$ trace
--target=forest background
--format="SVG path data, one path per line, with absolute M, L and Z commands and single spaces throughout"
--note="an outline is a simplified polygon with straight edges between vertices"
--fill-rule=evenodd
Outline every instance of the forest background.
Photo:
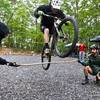
M 17 48 L 21 49 L 30 50 L 37 52 L 40 52 L 43 46 L 43 35 L 40 30 L 39 23 L 40 25 L 40 20 L 39 18 L 37 26 L 33 15 L 35 9 L 41 4 L 47 4 L 48 2 L 48 0 L 0 0 L 0 21 L 6 23 L 9 28 L 12 34 L 10 34 L 7 38 L 3 40 L 2 45 L 2 47 Z M 100 35 L 100 1 L 98 0 L 64 0 L 64 2 L 61 8 L 63 12 L 67 15 L 73 16 L 77 21 L 78 22 L 79 34 L 78 38 L 79 42 L 85 43 L 88 47 L 90 45 L 89 40 L 89 39 L 94 37 Z

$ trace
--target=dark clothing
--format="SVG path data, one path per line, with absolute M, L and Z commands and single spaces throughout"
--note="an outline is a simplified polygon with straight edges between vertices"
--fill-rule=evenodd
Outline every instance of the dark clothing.
M 10 33 L 8 28 L 5 24 L 0 22 L 0 44 L 3 38 L 4 38 Z M 6 60 L 0 57 L 0 65 L 6 65 L 18 67 L 19 65 L 14 62 L 13 64 L 13 62 L 9 62 Z
M 3 65 L 7 65 L 8 61 L 7 61 L 4 59 L 0 57 L 0 64 Z
M 10 33 L 8 28 L 4 23 L 0 22 L 0 41 L 4 38 Z
M 21 65 L 16 64 L 16 62 L 9 62 L 6 60 L 0 57 L 0 65 L 5 65 L 17 67 Z
M 88 61 L 84 62 L 83 63 L 84 66 L 90 66 L 91 70 L 92 68 L 93 73 L 91 74 L 96 75 L 97 75 L 97 74 L 100 70 L 100 56 L 90 56 Z
M 58 9 L 54 9 L 49 5 L 42 5 L 40 6 L 35 10 L 34 15 L 37 19 L 39 17 L 38 12 L 38 11 L 42 11 L 46 14 L 56 17 L 63 19 L 65 18 L 65 16 L 62 11 Z M 54 18 L 49 17 L 42 15 L 41 23 L 41 27 L 45 27 L 50 29 L 48 30 L 52 30 L 52 28 L 54 25 Z
M 8 33 L 9 35 L 9 29 L 8 28 L 4 23 L 0 22 L 0 44 L 2 40 L 2 39 L 6 37 L 7 35 Z M 0 57 L 0 64 L 3 65 L 7 64 L 8 62 L 4 59 Z

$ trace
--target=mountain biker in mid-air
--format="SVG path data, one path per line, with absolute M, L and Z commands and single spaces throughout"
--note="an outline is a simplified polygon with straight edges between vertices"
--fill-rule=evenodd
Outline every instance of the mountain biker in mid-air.
M 41 25 L 40 26 L 41 30 L 44 34 L 44 40 L 45 46 L 44 47 L 46 55 L 48 52 L 49 54 L 49 44 L 48 46 L 49 39 L 49 35 L 53 33 L 54 21 L 56 20 L 54 18 L 50 17 L 43 15 L 43 13 L 49 15 L 56 17 L 55 18 L 59 18 L 64 19 L 65 17 L 65 15 L 60 9 L 62 2 L 62 0 L 53 0 L 49 1 L 49 4 L 45 5 L 41 5 L 35 10 L 34 15 L 36 18 L 39 18 L 40 14 L 42 16 L 41 21 Z

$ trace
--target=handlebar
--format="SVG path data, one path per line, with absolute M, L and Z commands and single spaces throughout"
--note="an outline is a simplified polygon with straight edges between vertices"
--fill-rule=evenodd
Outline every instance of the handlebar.
M 62 20 L 60 18 L 52 16 L 53 15 L 45 14 L 45 13 L 41 11 L 39 15 L 42 16 L 42 15 L 45 16 L 50 17 L 56 20 Z
M 53 18 L 57 20 L 58 18 L 51 15 L 45 14 L 45 13 L 42 15 Z

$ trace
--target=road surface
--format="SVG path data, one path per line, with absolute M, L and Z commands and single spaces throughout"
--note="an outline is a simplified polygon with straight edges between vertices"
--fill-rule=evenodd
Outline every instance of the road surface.
M 77 60 L 76 58 L 72 58 L 68 57 L 66 58 L 52 57 L 52 60 L 55 61 L 63 61 L 61 60 L 71 61 L 66 63 L 56 64 L 52 64 L 49 69 L 50 70 L 44 71 L 41 65 L 26 66 L 14 67 L 4 65 L 0 65 L 0 100 L 100 100 L 100 86 L 95 84 L 94 79 L 95 81 L 95 77 L 91 76 L 89 77 L 90 79 L 90 84 L 85 86 L 81 85 L 81 83 L 84 78 L 83 70 L 83 66 L 76 61 L 71 62 L 73 60 Z M 29 64 L 35 62 L 40 62 L 40 56 L 38 55 L 29 56 L 9 55 L 4 55 L 3 58 L 5 58 L 10 61 L 16 61 L 17 63 L 24 64 Z

